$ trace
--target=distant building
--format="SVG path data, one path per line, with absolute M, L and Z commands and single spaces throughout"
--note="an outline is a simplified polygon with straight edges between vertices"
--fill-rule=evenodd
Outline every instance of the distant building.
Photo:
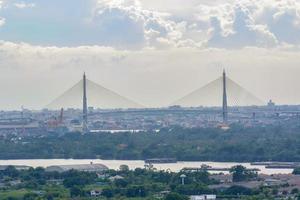
M 62 185 L 64 180 L 62 179 L 51 179 L 47 181 L 48 184 L 53 185 Z
M 267 103 L 268 107 L 274 107 L 275 105 L 275 103 L 271 100 L 269 100 L 268 105 Z
M 212 176 L 211 174 L 211 179 L 215 180 L 221 183 L 221 184 L 226 183 L 232 183 L 232 175 L 230 174 L 213 174 Z
M 89 107 L 88 108 L 88 113 L 93 113 L 95 109 L 93 109 L 95 108 L 91 106 Z
M 285 182 L 282 182 L 281 180 L 269 178 L 270 179 L 267 179 L 265 180 L 263 185 L 266 186 L 276 186 L 281 185 Z
M 0 119 L 0 132 L 7 131 L 11 131 L 11 130 L 19 132 L 26 131 L 24 130 L 31 131 L 36 131 L 40 130 L 40 125 L 38 121 L 27 118 L 28 119 L 22 118 L 11 118 L 9 119 Z
M 91 197 L 97 197 L 101 195 L 102 191 L 98 190 L 91 190 L 90 193 Z
M 108 167 L 102 164 L 83 164 L 79 165 L 62 165 L 50 166 L 46 168 L 46 171 L 52 172 L 51 171 L 63 172 L 71 170 L 83 171 L 88 172 L 102 172 L 108 170 Z
M 124 177 L 117 175 L 109 178 L 110 181 L 114 181 L 124 179 Z
M 190 200 L 216 200 L 216 195 L 192 195 L 194 196 L 190 196 Z
M 27 170 L 31 168 L 29 166 L 21 165 L 14 165 L 13 167 L 18 170 Z M 2 171 L 8 168 L 10 166 L 8 165 L 0 165 L 0 171 Z
M 22 181 L 20 180 L 13 180 L 8 182 L 10 186 L 16 186 L 22 183 Z
M 169 109 L 179 109 L 183 108 L 179 105 L 172 105 L 174 106 L 169 106 Z
M 68 125 L 68 130 L 71 132 L 81 132 L 82 130 L 82 126 L 81 121 L 77 119 L 73 119 L 72 121 L 71 119 L 69 126 Z

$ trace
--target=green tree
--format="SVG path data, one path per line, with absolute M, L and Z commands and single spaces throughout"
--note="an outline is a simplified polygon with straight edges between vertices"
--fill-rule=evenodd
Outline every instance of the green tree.
M 20 199 L 16 197 L 12 197 L 10 196 L 5 199 L 6 200 L 18 200 Z
M 39 196 L 36 194 L 32 193 L 28 193 L 24 195 L 23 200 L 34 200 Z
M 10 176 L 8 177 L 14 178 L 18 177 L 19 173 L 19 171 L 13 166 L 8 166 L 3 172 L 3 174 L 6 176 Z
M 129 166 L 127 165 L 120 165 L 119 170 L 122 172 L 128 172 L 129 170 Z
M 252 195 L 252 190 L 248 188 L 242 186 L 238 186 L 234 185 L 235 186 L 232 186 L 224 191 L 225 194 L 228 195 Z
M 291 190 L 291 194 L 298 194 L 299 193 L 299 189 L 298 188 L 294 188 Z
M 294 169 L 292 173 L 295 175 L 300 175 L 300 167 L 298 167 Z
M 76 186 L 84 186 L 88 184 L 94 183 L 97 177 L 97 176 L 95 173 L 81 172 L 75 170 L 71 170 L 63 174 L 63 175 L 65 178 L 63 182 L 63 185 L 68 188 L 70 188 Z
M 254 172 L 246 169 L 245 167 L 241 165 L 239 165 L 232 167 L 230 170 L 230 172 L 232 175 L 233 182 L 237 182 L 244 181 L 248 180 L 257 176 L 257 173 Z
M 186 200 L 189 199 L 185 196 L 181 195 L 177 193 L 171 193 L 167 195 L 166 194 L 165 200 Z
M 70 189 L 70 193 L 71 197 L 80 197 L 84 196 L 84 191 L 78 186 L 74 186 Z
M 114 182 L 117 187 L 122 187 L 122 188 L 126 187 L 129 183 L 128 182 L 126 179 L 116 179 Z
M 114 196 L 114 192 L 112 188 L 107 187 L 102 190 L 102 195 L 108 198 L 112 198 Z
M 147 194 L 147 192 L 144 186 L 137 186 L 133 185 L 135 186 L 129 186 L 126 190 L 126 196 L 129 197 L 145 197 Z

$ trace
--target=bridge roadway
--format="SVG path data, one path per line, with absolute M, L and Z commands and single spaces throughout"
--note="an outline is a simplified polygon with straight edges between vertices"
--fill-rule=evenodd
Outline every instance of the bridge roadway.
M 222 108 L 220 107 L 212 107 L 210 108 L 184 108 L 174 109 L 170 108 L 144 109 L 130 109 L 126 110 L 122 109 L 118 110 L 106 110 L 94 112 L 89 114 L 90 116 L 97 115 L 117 115 L 128 114 L 143 115 L 147 116 L 148 115 L 173 114 L 177 115 L 180 114 L 184 114 L 201 115 L 210 114 L 215 115 L 222 114 Z M 265 106 L 262 106 L 258 107 L 230 107 L 228 108 L 228 112 L 232 114 L 250 114 L 254 113 L 258 114 L 263 113 L 272 113 L 287 114 L 298 115 L 300 114 L 300 110 L 273 110 L 267 109 L 269 108 Z
M 143 109 L 115 110 L 109 110 L 91 113 L 89 114 L 90 116 L 97 115 L 113 115 L 128 114 L 147 115 L 172 114 L 218 114 L 222 112 L 222 108 L 210 109 L 170 109 L 164 108 L 166 109 Z

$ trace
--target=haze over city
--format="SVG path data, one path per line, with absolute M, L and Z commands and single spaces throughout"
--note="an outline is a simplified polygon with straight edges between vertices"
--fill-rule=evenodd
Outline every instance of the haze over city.
M 300 0 L 0 0 L 0 200 L 163 200 L 300 200 Z
M 258 1 L 248 0 L 231 1 L 183 0 L 148 1 L 144 0 L 115 0 L 111 1 L 99 0 L 33 1 L 2 0 L 0 10 L 1 23 L 0 32 L 0 88 L 2 95 L 0 102 L 0 110 L 19 109 L 22 105 L 31 109 L 43 108 L 54 99 L 79 81 L 85 71 L 89 79 L 107 88 L 148 107 L 157 107 L 166 106 L 194 90 L 219 77 L 224 67 L 229 77 L 267 103 L 270 98 L 278 104 L 300 104 L 300 81 L 299 40 L 300 26 L 300 2 L 296 0 L 281 1 L 269 0 Z

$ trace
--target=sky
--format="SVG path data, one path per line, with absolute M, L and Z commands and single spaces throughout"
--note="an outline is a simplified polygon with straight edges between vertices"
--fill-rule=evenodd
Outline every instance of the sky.
M 38 109 L 42 108 L 81 79 L 83 72 L 86 72 L 88 78 L 99 84 L 148 107 L 166 106 L 194 90 L 219 77 L 224 67 L 229 77 L 267 103 L 270 98 L 278 104 L 300 104 L 300 0 L 152 0 L 14 0 L 0 0 L 0 109 L 19 109 L 23 106 L 30 109 Z

